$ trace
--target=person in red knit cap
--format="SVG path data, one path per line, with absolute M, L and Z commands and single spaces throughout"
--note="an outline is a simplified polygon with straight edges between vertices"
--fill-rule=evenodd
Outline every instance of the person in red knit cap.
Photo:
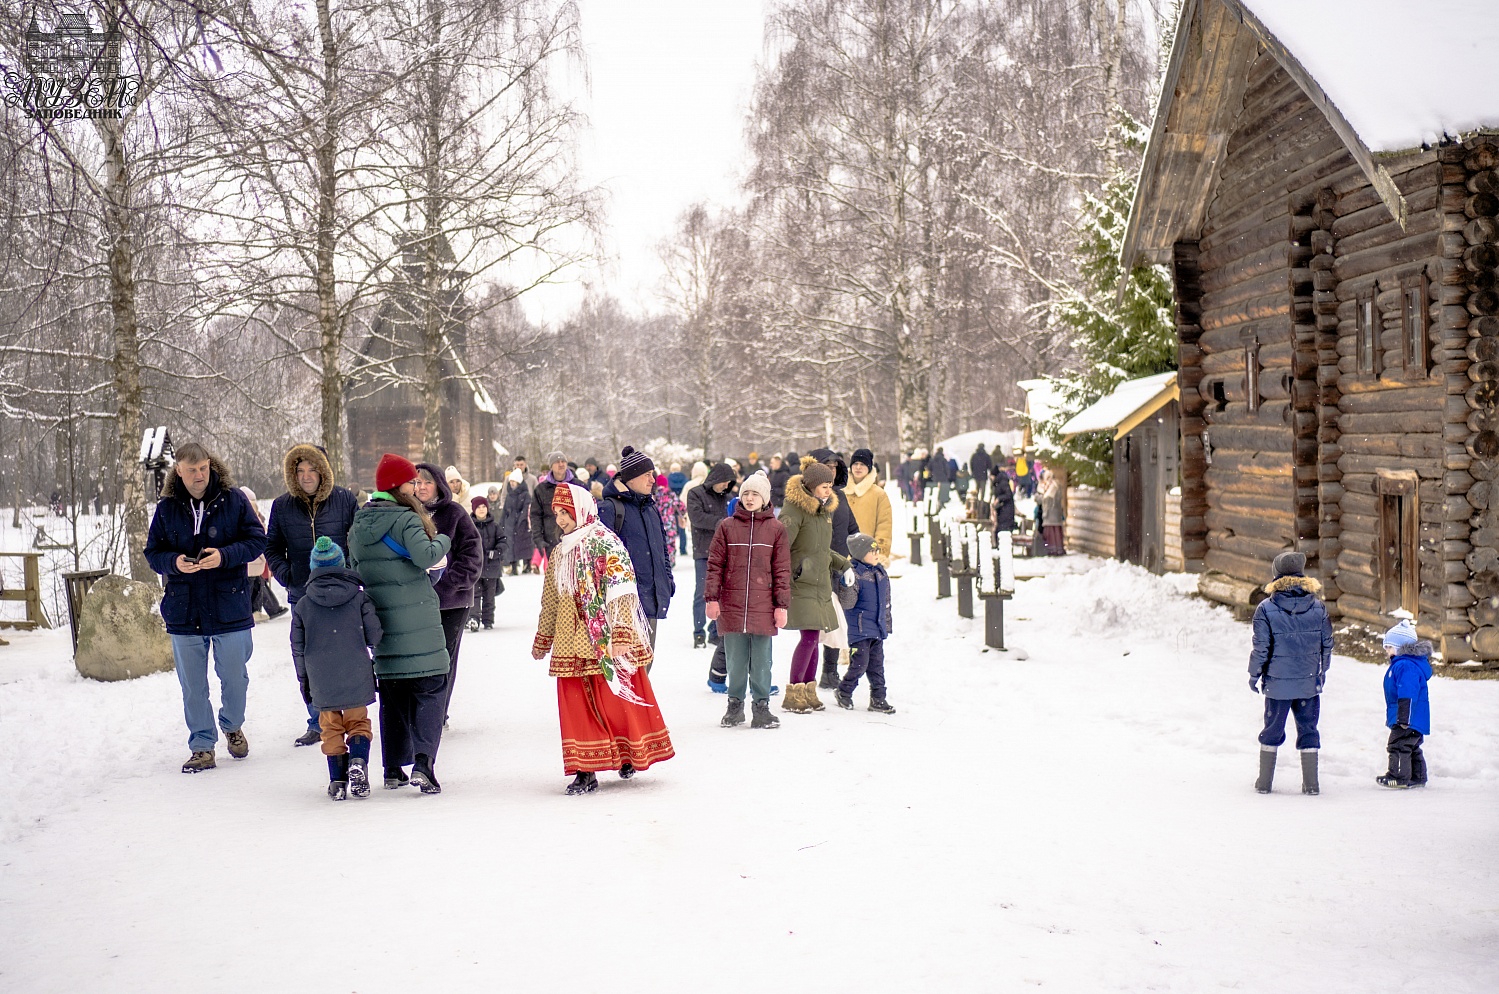
M 385 787 L 393 789 L 413 782 L 424 794 L 441 792 L 434 770 L 446 704 L 447 676 L 450 666 L 437 595 L 428 571 L 444 564 L 451 540 L 438 530 L 415 494 L 416 467 L 410 460 L 388 453 L 383 455 L 376 470 L 376 492 L 356 514 L 349 532 L 350 564 L 359 574 L 376 610 L 384 636 L 376 648 L 375 667 L 380 699 L 380 733 Z M 403 770 L 412 765 L 410 777 Z

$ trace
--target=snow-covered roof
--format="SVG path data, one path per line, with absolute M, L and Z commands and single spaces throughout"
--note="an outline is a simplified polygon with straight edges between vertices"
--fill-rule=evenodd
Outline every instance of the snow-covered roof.
M 1048 378 L 1036 378 L 1016 382 L 1026 393 L 1026 409 L 1022 413 L 1036 423 L 1052 420 L 1061 414 L 1065 408 L 1059 385 L 1056 381 Z M 1029 438 L 1028 448 L 1034 451 L 1044 451 L 1052 448 L 1052 440 L 1027 426 L 1026 434 Z
M 1375 153 L 1399 153 L 1479 131 L 1499 128 L 1499 74 L 1494 65 L 1499 52 L 1499 4 L 1488 0 L 1240 0 L 1301 65 L 1343 115 L 1366 148 Z
M 1114 431 L 1116 439 L 1126 434 L 1172 400 L 1179 398 L 1178 378 L 1175 370 L 1122 383 L 1111 393 L 1100 399 L 1067 421 L 1061 429 L 1064 439 L 1082 433 L 1100 431 Z
M 1250 65 L 1263 49 L 1269 51 L 1325 117 L 1394 216 L 1404 225 L 1409 209 L 1383 160 L 1450 138 L 1499 129 L 1499 91 L 1492 57 L 1499 48 L 1499 3 L 1489 0 L 1206 0 L 1184 0 L 1121 254 L 1127 269 L 1141 259 L 1165 264 L 1176 241 L 1195 238 L 1202 227 L 1215 178 L 1240 112 Z

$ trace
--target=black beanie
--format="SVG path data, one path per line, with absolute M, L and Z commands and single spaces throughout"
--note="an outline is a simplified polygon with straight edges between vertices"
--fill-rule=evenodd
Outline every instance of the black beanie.
M 654 477 L 655 469 L 653 462 L 649 456 L 627 445 L 621 452 L 621 458 L 618 466 L 617 477 L 627 483 L 638 476 L 649 473 Z
M 875 468 L 874 455 L 870 449 L 866 448 L 859 448 L 854 451 L 850 461 L 850 465 L 861 463 L 865 465 L 871 470 Z

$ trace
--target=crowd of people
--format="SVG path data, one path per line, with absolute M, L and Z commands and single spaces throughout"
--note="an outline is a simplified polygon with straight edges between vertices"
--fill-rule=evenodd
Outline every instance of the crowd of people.
M 555 679 L 567 794 L 593 793 L 599 772 L 614 771 L 624 780 L 675 754 L 650 681 L 660 623 L 676 594 L 675 557 L 690 548 L 694 561 L 694 648 L 713 646 L 707 685 L 728 698 L 720 724 L 773 730 L 781 723 L 770 708 L 773 636 L 796 632 L 781 711 L 802 714 L 826 708 L 817 690 L 831 690 L 838 708 L 852 710 L 859 683 L 868 683 L 868 711 L 890 714 L 884 643 L 894 629 L 887 564 L 892 554 L 893 513 L 871 449 L 859 448 L 847 459 L 831 449 L 695 465 L 659 474 L 649 454 L 626 446 L 616 465 L 575 464 L 557 450 L 538 479 L 519 456 L 503 487 L 474 495 L 458 471 L 385 453 L 368 494 L 337 486 L 326 454 L 316 445 L 295 445 L 284 457 L 285 488 L 263 522 L 252 492 L 234 485 L 229 469 L 198 442 L 180 446 L 154 512 L 144 554 L 165 585 L 160 611 L 171 640 L 188 732 L 187 774 L 214 769 L 220 733 L 232 758 L 247 757 L 246 699 L 256 611 L 282 610 L 268 590 L 269 576 L 284 586 L 292 616 L 290 649 L 308 721 L 293 745 L 322 745 L 332 799 L 369 796 L 374 722 L 378 721 L 384 787 L 440 794 L 437 760 L 453 694 L 464 633 L 473 626 L 491 627 L 504 572 L 541 571 L 543 595 L 531 651 Z M 1305 793 L 1317 794 L 1320 700 L 1331 658 L 1332 628 L 1300 552 L 1277 557 L 1273 579 L 1255 613 L 1249 687 L 1266 698 L 1257 790 L 1270 792 L 1287 719 L 1295 717 Z M 1422 786 L 1428 781 L 1422 740 L 1430 731 L 1430 648 L 1406 619 L 1385 634 L 1389 771 L 1377 779 L 1385 787 Z M 1013 474 L 1021 470 L 1036 479 L 1044 528 L 1061 528 L 1044 504 L 1056 477 L 1018 461 L 987 467 L 986 496 L 998 536 L 1014 528 Z M 947 484 L 941 450 L 901 463 L 916 487 Z M 211 709 L 209 659 L 220 684 L 220 708 Z
M 384 454 L 368 493 L 338 486 L 326 454 L 318 445 L 295 445 L 284 456 L 285 489 L 263 519 L 252 491 L 234 485 L 229 469 L 200 443 L 181 445 L 152 519 L 145 554 L 166 585 L 161 609 L 172 643 L 188 732 L 187 774 L 214 769 L 220 733 L 232 758 L 248 756 L 245 710 L 255 617 L 291 611 L 291 653 L 308 722 L 292 744 L 322 746 L 332 799 L 369 796 L 376 723 L 383 786 L 441 793 L 437 762 L 466 631 L 492 627 L 505 574 L 542 573 L 542 597 L 532 651 L 557 681 L 559 721 L 568 794 L 592 793 L 602 771 L 627 779 L 674 754 L 650 681 L 659 624 L 677 593 L 674 561 L 689 551 L 694 561 L 694 648 L 713 647 L 707 683 L 728 698 L 721 725 L 773 729 L 781 722 L 770 709 L 772 637 L 782 630 L 798 633 L 781 710 L 800 714 L 823 709 L 819 685 L 847 710 L 861 681 L 869 683 L 868 710 L 891 715 L 882 645 L 892 626 L 889 579 L 884 568 L 892 552 L 893 514 L 870 449 L 858 449 L 849 460 L 831 450 L 694 464 L 660 473 L 648 455 L 629 446 L 608 466 L 551 451 L 539 478 L 519 456 L 502 484 L 475 494 L 458 470 Z M 220 708 L 211 708 L 209 660 L 220 683 Z M 287 607 L 275 602 L 271 577 L 286 590 Z

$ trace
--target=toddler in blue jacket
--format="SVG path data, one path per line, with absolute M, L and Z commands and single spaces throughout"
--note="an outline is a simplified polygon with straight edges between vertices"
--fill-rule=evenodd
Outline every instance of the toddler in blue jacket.
M 1427 770 L 1422 749 L 1423 737 L 1430 733 L 1430 717 L 1428 683 L 1432 673 L 1430 658 L 1433 647 L 1429 641 L 1420 640 L 1411 620 L 1402 620 L 1385 634 L 1382 647 L 1391 659 L 1383 683 L 1386 706 L 1386 725 L 1390 730 L 1387 747 L 1389 760 L 1388 772 L 1375 779 L 1382 786 L 1398 789 L 1426 786 Z
M 874 538 L 863 532 L 848 537 L 848 547 L 854 579 L 852 583 L 837 582 L 837 596 L 847 619 L 850 665 L 836 692 L 837 704 L 844 709 L 853 709 L 852 695 L 861 677 L 867 676 L 870 689 L 868 710 L 885 714 L 895 714 L 895 709 L 887 700 L 883 643 L 893 629 L 892 622 L 889 577 L 879 560 Z
M 1254 788 L 1260 793 L 1271 793 L 1278 748 L 1285 740 L 1285 725 L 1288 714 L 1294 717 L 1303 776 L 1302 793 L 1316 795 L 1320 791 L 1318 775 L 1320 696 L 1330 664 L 1333 641 L 1329 616 L 1318 594 L 1322 588 L 1316 579 L 1304 576 L 1306 557 L 1297 551 L 1278 554 L 1273 563 L 1274 580 L 1264 588 L 1270 596 L 1257 605 L 1253 619 L 1253 647 L 1249 664 L 1250 689 L 1265 696 L 1264 725 L 1258 739 L 1261 745 L 1259 775 Z

